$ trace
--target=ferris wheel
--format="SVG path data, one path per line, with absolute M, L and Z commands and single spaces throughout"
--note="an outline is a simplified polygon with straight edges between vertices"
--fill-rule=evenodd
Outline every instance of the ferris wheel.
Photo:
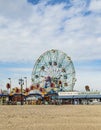
M 52 50 L 54 49 L 47 51 L 40 56 L 37 60 L 34 66 L 32 73 L 32 82 L 34 85 L 38 85 L 42 88 L 43 88 L 48 92 L 53 90 L 57 92 L 62 91 L 72 91 L 75 84 L 76 79 L 75 78 L 75 71 L 73 63 L 70 57 L 66 55 L 67 54 L 63 52 L 58 50 Z

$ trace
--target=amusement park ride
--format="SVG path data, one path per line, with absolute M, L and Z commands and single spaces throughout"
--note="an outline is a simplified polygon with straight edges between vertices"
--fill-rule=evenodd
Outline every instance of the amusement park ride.
M 50 104 L 54 103 L 52 104 L 60 103 L 60 101 L 67 103 L 74 103 L 74 101 L 81 103 L 81 102 L 84 103 L 86 99 L 86 103 L 92 99 L 99 99 L 101 102 L 101 95 L 97 93 L 95 94 L 97 95 L 89 95 L 89 90 L 90 92 L 89 86 L 85 86 L 87 93 L 83 94 L 81 91 L 81 93 L 73 91 L 74 86 L 76 81 L 75 75 L 75 71 L 73 63 L 70 57 L 65 53 L 61 51 L 52 49 L 52 50 L 47 51 L 40 56 L 37 60 L 34 66 L 32 73 L 32 84 L 29 89 L 28 87 L 27 89 L 27 77 L 23 77 L 26 79 L 26 89 L 23 89 L 23 81 L 21 78 L 19 81 L 20 86 L 21 84 L 21 89 L 17 88 L 12 89 L 10 92 L 9 97 L 9 101 L 17 102 L 21 102 L 21 105 L 23 105 L 23 103 L 27 101 L 30 102 L 27 104 L 35 104 L 34 99 L 36 98 L 38 102 L 36 103 L 41 104 L 44 100 L 44 102 L 46 101 L 50 103 Z M 11 89 L 11 82 L 10 84 L 8 83 L 6 87 L 8 88 L 6 89 Z
M 51 50 L 49 51 L 48 51 L 41 55 L 37 60 L 33 69 L 32 76 L 32 81 L 33 85 L 37 86 L 38 85 L 41 89 L 47 93 L 50 92 L 55 91 L 53 92 L 58 92 L 62 91 L 66 92 L 67 91 L 73 91 L 73 88 L 75 84 L 76 79 L 75 78 L 75 70 L 73 64 L 73 63 L 70 57 L 65 54 L 64 52 L 57 50 Z

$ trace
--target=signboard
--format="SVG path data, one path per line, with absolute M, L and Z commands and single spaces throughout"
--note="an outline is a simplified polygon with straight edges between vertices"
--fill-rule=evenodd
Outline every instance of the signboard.
M 66 96 L 75 95 L 79 95 L 79 92 L 58 92 L 58 95 L 61 96 Z
M 91 91 L 89 92 L 82 92 L 78 93 L 81 95 L 84 94 L 88 95 L 95 94 L 101 94 L 100 91 Z
M 35 89 L 36 90 L 32 90 L 28 93 L 31 94 L 41 94 L 41 92 L 39 90 Z

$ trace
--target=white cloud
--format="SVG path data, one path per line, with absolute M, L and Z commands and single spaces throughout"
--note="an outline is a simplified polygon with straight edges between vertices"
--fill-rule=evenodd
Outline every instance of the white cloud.
M 73 57 L 79 57 L 76 59 L 91 59 L 91 54 L 93 58 L 97 59 L 101 58 L 100 54 L 100 48 L 96 45 L 98 44 L 99 46 L 98 38 L 97 34 L 101 34 L 101 20 L 100 16 L 97 16 L 95 20 L 93 16 L 94 15 L 87 16 L 85 17 L 81 15 L 73 17 L 73 10 L 71 13 L 71 11 L 74 7 L 68 10 L 64 10 L 63 8 L 63 4 L 51 6 L 46 7 L 43 5 L 40 7 L 42 11 L 39 11 L 39 5 L 35 6 L 35 7 L 30 4 L 29 4 L 23 0 L 22 2 L 18 1 L 17 0 L 15 5 L 14 1 L 10 1 L 8 5 L 8 0 L 5 4 L 2 0 L 1 4 L 6 9 L 5 12 L 2 6 L 1 10 L 2 9 L 0 18 L 1 20 L 0 44 L 0 60 L 3 61 L 12 61 L 31 60 L 34 58 L 32 57 L 37 57 L 46 50 L 53 48 L 56 48 L 62 50 L 66 52 Z M 16 21 L 15 18 L 13 18 L 12 14 L 16 16 Z M 95 56 L 94 50 L 98 53 Z M 26 15 L 26 18 L 25 18 L 21 15 Z M 15 15 L 19 12 L 17 16 Z M 91 48 L 90 50 L 88 49 Z
M 29 16 L 32 9 L 31 7 L 30 9 L 31 5 L 27 4 L 27 0 L 9 0 L 11 1 L 7 0 L 6 1 L 4 0 L 0 0 L 0 9 L 1 15 L 2 15 L 7 18 L 10 19 L 8 18 L 12 18 L 16 20 L 19 19 L 25 18 L 26 20 L 26 16 L 28 19 L 28 15 Z
M 64 10 L 64 4 L 59 4 L 52 6 L 46 6 L 42 3 L 35 5 L 28 4 L 26 0 L 6 0 L 6 3 L 4 0 L 0 0 L 0 61 L 3 62 L 3 61 L 8 62 L 24 62 L 26 61 L 31 62 L 36 60 L 44 51 L 52 49 L 57 49 L 61 50 L 69 55 L 74 60 L 79 62 L 81 60 L 97 60 L 101 59 L 101 16 L 99 12 L 100 12 L 101 8 L 100 0 L 91 0 L 90 6 L 89 7 L 81 6 L 75 4 L 71 8 Z M 85 11 L 91 11 L 91 13 L 87 15 Z M 18 70 L 12 69 L 11 71 L 16 73 Z M 20 71 L 24 74 L 24 69 Z
M 89 9 L 93 11 L 100 11 L 101 9 L 101 0 L 91 0 L 91 3 Z

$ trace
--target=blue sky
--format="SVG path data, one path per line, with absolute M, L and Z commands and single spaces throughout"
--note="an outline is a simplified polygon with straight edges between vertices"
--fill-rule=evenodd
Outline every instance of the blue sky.
M 6 88 L 5 85 L 8 81 L 8 78 L 11 77 L 12 79 L 12 86 L 18 86 L 18 78 L 28 76 L 28 86 L 30 83 L 31 75 L 34 64 L 38 57 L 46 51 L 52 49 L 58 49 L 66 53 L 70 56 L 75 66 L 77 82 L 76 83 L 74 89 L 83 91 L 86 84 L 90 86 L 91 90 L 101 90 L 101 79 L 100 81 L 101 75 L 101 0 L 42 0 L 6 0 L 6 3 L 4 0 L 0 0 L 0 88 Z

